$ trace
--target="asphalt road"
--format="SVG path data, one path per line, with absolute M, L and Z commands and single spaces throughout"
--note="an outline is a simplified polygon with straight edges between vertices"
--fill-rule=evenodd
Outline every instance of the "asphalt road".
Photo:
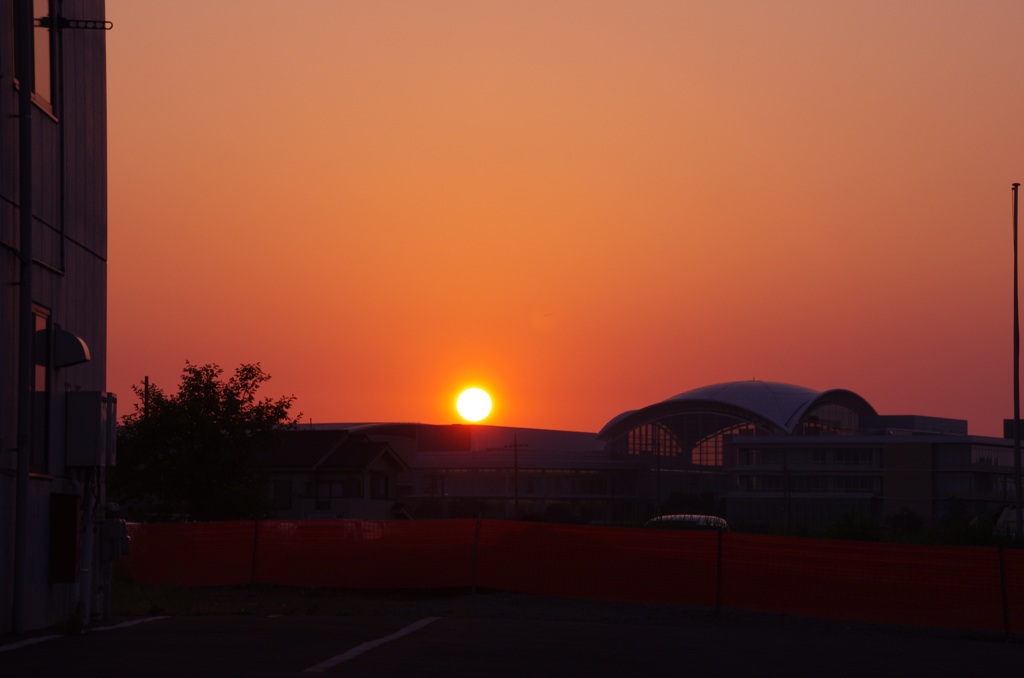
M 1024 642 L 957 633 L 842 624 L 728 612 L 721 616 L 662 606 L 591 603 L 511 596 L 469 598 L 383 605 L 350 615 L 151 617 L 116 620 L 82 635 L 39 634 L 0 637 L 0 674 L 3 678 L 169 676 L 529 676 L 620 676 L 670 672 L 695 676 L 778 675 L 797 676 L 919 676 L 1020 675 L 1024 669 Z

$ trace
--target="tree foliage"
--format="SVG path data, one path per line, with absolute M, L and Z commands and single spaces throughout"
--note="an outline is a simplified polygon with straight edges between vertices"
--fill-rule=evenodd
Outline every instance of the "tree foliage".
M 295 396 L 258 399 L 257 392 L 270 378 L 258 364 L 241 364 L 229 378 L 223 379 L 223 370 L 215 364 L 199 365 L 185 363 L 177 394 L 168 394 L 151 383 L 147 391 L 140 383 L 132 387 L 139 401 L 118 427 L 118 464 L 111 469 L 108 481 L 110 496 L 121 503 L 126 517 L 137 520 L 223 520 L 253 518 L 263 516 L 268 510 L 267 455 L 279 442 L 281 431 L 296 426 L 297 419 L 288 418 Z

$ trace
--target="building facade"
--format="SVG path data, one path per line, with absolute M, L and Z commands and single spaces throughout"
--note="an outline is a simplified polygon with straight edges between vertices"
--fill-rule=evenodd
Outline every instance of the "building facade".
M 397 513 L 415 518 L 461 518 L 481 516 L 489 518 L 532 518 L 579 522 L 614 522 L 629 520 L 634 510 L 637 474 L 635 463 L 611 460 L 603 444 L 591 433 L 559 431 L 474 424 L 434 425 L 411 423 L 381 423 L 377 424 L 330 424 L 318 426 L 348 429 L 376 441 L 385 442 L 401 457 L 407 468 L 397 477 L 396 499 Z
M 966 421 L 913 415 L 880 415 L 861 395 L 842 389 L 819 391 L 782 383 L 751 381 L 706 386 L 616 416 L 598 434 L 478 425 L 368 424 L 335 426 L 357 430 L 372 440 L 387 441 L 409 467 L 399 475 L 396 502 L 415 518 L 463 517 L 516 518 L 638 526 L 654 516 L 671 513 L 712 514 L 726 518 L 735 528 L 759 530 L 820 529 L 855 515 L 872 520 L 930 525 L 950 520 L 992 519 L 1014 501 L 1012 439 L 969 436 Z
M 646 513 L 665 511 L 667 502 L 700 503 L 704 511 L 724 516 L 733 525 L 761 529 L 825 527 L 853 514 L 883 522 L 911 518 L 927 525 L 955 519 L 993 519 L 1004 505 L 1014 502 L 1012 440 L 968 435 L 967 421 L 912 415 L 879 415 L 863 397 L 846 390 L 817 391 L 787 384 L 752 381 L 727 383 L 696 389 L 614 418 L 599 434 L 615 457 L 634 457 L 658 479 Z
M 107 191 L 105 37 L 103 0 L 17 0 L 3 4 L 0 13 L 0 356 L 0 632 L 28 630 L 103 613 L 110 590 L 105 584 L 118 521 L 105 521 L 104 468 L 113 461 L 116 403 L 106 389 Z

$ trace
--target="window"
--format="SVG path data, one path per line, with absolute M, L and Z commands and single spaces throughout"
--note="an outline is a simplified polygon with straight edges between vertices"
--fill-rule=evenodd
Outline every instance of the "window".
M 362 496 L 361 488 L 359 479 L 354 477 L 350 477 L 335 481 L 319 483 L 318 494 L 321 498 L 357 498 Z
M 50 5 L 50 0 L 33 0 L 33 14 L 35 26 L 33 30 L 34 65 L 34 86 L 33 90 L 37 97 L 47 102 L 53 102 L 52 89 L 52 62 L 53 50 L 52 37 L 56 33 L 50 28 L 49 21 L 39 21 L 45 18 L 49 20 L 52 15 Z M 41 26 L 40 22 L 46 24 Z
M 699 440 L 692 449 L 691 455 L 693 465 L 714 466 L 721 466 L 725 440 L 728 436 L 756 434 L 756 428 L 753 424 L 742 422 L 715 431 L 711 434 Z
M 880 479 L 869 476 L 838 476 L 833 479 L 834 490 L 837 492 L 856 492 L 863 493 L 879 491 L 880 485 Z
M 791 489 L 795 492 L 824 492 L 828 490 L 828 479 L 824 476 L 804 476 L 799 475 L 791 477 Z
M 786 460 L 784 458 L 785 456 L 783 451 L 778 449 L 752 449 L 745 452 L 747 465 L 758 466 L 782 466 Z
M 834 462 L 837 465 L 851 466 L 864 465 L 871 465 L 876 464 L 874 450 L 857 448 L 835 449 L 833 456 Z
M 372 472 L 370 478 L 370 489 L 371 499 L 387 499 L 389 495 L 389 480 L 387 474 L 382 472 Z
M 971 492 L 971 475 L 967 473 L 935 473 L 935 493 L 942 496 L 967 494 Z
M 989 468 L 1002 466 L 1010 470 L 1013 466 L 1013 452 L 1011 448 L 982 445 L 957 445 L 945 444 L 935 446 L 934 461 L 937 468 L 969 467 L 968 466 Z
M 742 489 L 755 492 L 780 492 L 784 490 L 784 477 L 780 475 L 752 475 L 741 477 L 740 481 Z
M 292 505 L 291 486 L 291 479 L 280 479 L 271 481 L 270 492 L 270 500 L 272 509 L 277 510 L 286 510 L 291 509 Z
M 969 445 L 941 445 L 935 447 L 935 465 L 939 467 L 945 467 L 968 466 L 971 462 L 971 450 Z
M 44 473 L 49 470 L 49 424 L 50 402 L 49 392 L 50 350 L 50 335 L 49 314 L 47 310 L 38 306 L 33 309 L 35 335 L 33 347 L 34 370 L 32 381 L 32 395 L 30 471 Z
M 346 498 L 358 498 L 362 496 L 361 483 L 359 477 L 349 477 L 338 480 L 307 483 L 306 492 L 308 497 L 314 498 L 316 510 L 332 510 L 332 500 Z
M 51 5 L 57 0 L 31 0 L 31 44 L 26 46 L 32 54 L 32 101 L 53 116 L 53 105 L 55 90 L 54 64 L 57 60 L 57 31 L 52 28 L 57 16 Z M 20 42 L 23 35 L 21 27 L 23 18 L 21 14 L 22 3 L 15 3 L 14 29 L 15 49 L 15 82 L 18 83 L 17 76 L 19 69 L 17 62 L 21 49 Z
M 658 456 L 678 456 L 681 452 L 681 447 L 673 434 L 665 425 L 658 423 L 648 423 L 631 430 L 628 434 L 627 451 L 628 455 L 651 454 Z
M 805 415 L 796 430 L 797 434 L 810 435 L 821 435 L 828 434 L 851 435 L 857 433 L 860 427 L 860 417 L 854 410 L 838 403 L 824 403 L 814 408 Z

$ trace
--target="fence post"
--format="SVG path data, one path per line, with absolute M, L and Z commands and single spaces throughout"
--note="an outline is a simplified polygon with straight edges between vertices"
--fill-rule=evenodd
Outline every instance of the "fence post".
M 250 575 L 250 585 L 256 584 L 257 555 L 257 551 L 259 528 L 259 520 L 254 520 L 252 548 L 251 568 Z
M 717 543 L 716 570 L 716 615 L 720 615 L 721 611 L 722 581 L 722 565 L 723 539 L 724 531 L 718 528 Z
M 477 591 L 478 556 L 479 546 L 479 540 L 482 518 L 482 511 L 478 513 L 476 524 L 472 554 L 472 567 L 471 582 L 472 594 L 475 598 Z
M 1009 611 L 1007 593 L 1007 588 L 1005 567 L 1004 550 L 1004 546 L 998 546 L 998 552 L 999 568 L 1003 618 L 1004 634 L 1004 639 L 1009 638 L 1010 630 Z

